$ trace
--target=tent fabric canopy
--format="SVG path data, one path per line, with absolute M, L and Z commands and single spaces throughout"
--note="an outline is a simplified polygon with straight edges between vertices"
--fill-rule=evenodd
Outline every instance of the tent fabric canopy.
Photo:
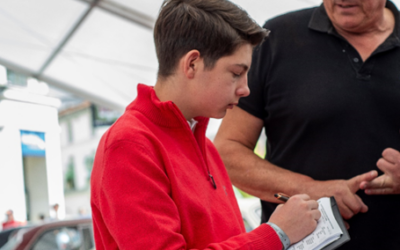
M 0 64 L 14 71 L 25 74 L 72 93 L 77 96 L 108 108 L 123 110 L 129 102 L 136 97 L 136 85 L 140 83 L 155 85 L 157 69 L 157 60 L 154 47 L 152 31 L 162 0 L 11 0 L 2 0 L 0 4 L 0 58 Z M 322 0 L 231 0 L 244 9 L 261 25 L 269 18 L 290 11 L 303 8 L 307 8 L 321 4 Z

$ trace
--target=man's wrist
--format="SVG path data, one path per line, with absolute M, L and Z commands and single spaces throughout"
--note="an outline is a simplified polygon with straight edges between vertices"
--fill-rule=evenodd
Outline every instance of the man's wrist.
M 270 225 L 274 230 L 277 234 L 281 241 L 283 246 L 283 250 L 284 250 L 288 249 L 290 245 L 290 241 L 288 237 L 284 231 L 279 227 L 275 224 L 270 222 L 265 223 L 269 225 Z

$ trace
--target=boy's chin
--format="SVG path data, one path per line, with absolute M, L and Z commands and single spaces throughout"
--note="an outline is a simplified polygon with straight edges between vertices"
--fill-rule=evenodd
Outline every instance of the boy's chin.
M 219 112 L 219 113 L 211 116 L 208 118 L 220 119 L 224 118 L 226 114 L 227 111 L 225 110 L 223 112 Z

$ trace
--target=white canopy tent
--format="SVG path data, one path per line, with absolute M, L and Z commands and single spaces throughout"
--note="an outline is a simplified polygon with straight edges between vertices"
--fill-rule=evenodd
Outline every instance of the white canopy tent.
M 121 110 L 136 96 L 136 86 L 138 82 L 152 85 L 156 82 L 157 62 L 153 43 L 152 28 L 163 0 L 5 0 L 1 0 L 0 5 L 0 64 L 14 71 L 36 78 L 49 84 L 68 91 L 77 96 L 106 107 Z M 321 0 L 235 0 L 234 2 L 246 9 L 253 18 L 261 24 L 270 17 L 295 9 L 304 8 L 320 4 Z
M 163 0 L 1 0 L 0 5 L 0 64 L 14 71 L 25 74 L 72 93 L 77 96 L 106 107 L 122 111 L 136 95 L 136 83 L 154 84 L 156 80 L 157 63 L 152 34 L 152 28 Z M 322 0 L 232 0 L 246 10 L 261 26 L 268 18 L 293 10 L 315 6 L 321 4 Z M 400 0 L 395 0 L 394 3 L 400 4 Z

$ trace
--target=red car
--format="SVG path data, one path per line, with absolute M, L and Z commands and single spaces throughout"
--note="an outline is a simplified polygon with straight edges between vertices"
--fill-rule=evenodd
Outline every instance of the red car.
M 0 250 L 90 250 L 94 249 L 94 245 L 92 225 L 92 221 L 89 217 L 85 219 L 68 220 L 49 222 L 27 228 L 19 229 Z

